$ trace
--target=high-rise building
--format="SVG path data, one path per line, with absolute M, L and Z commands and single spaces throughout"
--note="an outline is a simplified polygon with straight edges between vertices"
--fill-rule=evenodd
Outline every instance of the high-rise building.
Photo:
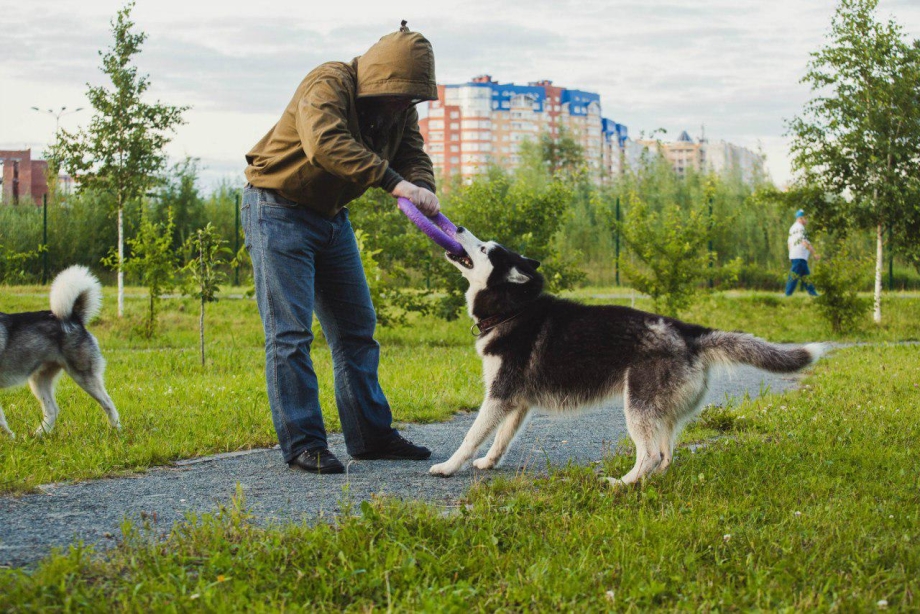
M 559 87 L 546 80 L 523 85 L 497 83 L 488 75 L 482 75 L 464 84 L 438 85 L 439 99 L 429 104 L 427 117 L 420 120 L 420 128 L 436 171 L 448 176 L 459 175 L 466 180 L 485 172 L 491 163 L 512 171 L 520 164 L 520 144 L 528 140 L 538 140 L 544 133 L 557 139 L 563 131 L 583 147 L 586 162 L 599 181 L 618 172 L 621 158 L 620 149 L 627 136 L 626 126 L 602 117 L 599 94 Z
M 677 174 L 683 177 L 690 168 L 696 172 L 712 172 L 719 175 L 738 173 L 744 183 L 751 183 L 765 176 L 763 156 L 748 149 L 722 140 L 710 141 L 704 137 L 693 139 L 686 131 L 682 131 L 677 140 L 672 142 L 667 142 L 652 140 L 639 140 L 634 143 L 647 150 L 658 150 L 670 163 Z M 627 159 L 632 163 L 638 162 L 638 156 L 626 154 Z M 628 152 L 635 148 L 627 148 Z

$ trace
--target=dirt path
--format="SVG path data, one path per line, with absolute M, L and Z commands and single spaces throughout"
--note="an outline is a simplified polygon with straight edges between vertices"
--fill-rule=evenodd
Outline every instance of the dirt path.
M 247 505 L 255 516 L 263 521 L 318 520 L 339 513 L 348 502 L 355 504 L 379 494 L 448 506 L 460 499 L 472 481 L 491 475 L 521 471 L 539 472 L 571 462 L 583 464 L 600 459 L 627 436 L 621 405 L 614 405 L 566 419 L 541 415 L 534 417 L 512 447 L 501 468 L 489 473 L 467 469 L 451 479 L 432 478 L 426 471 L 433 464 L 445 460 L 459 444 L 475 415 L 462 413 L 447 423 L 403 426 L 400 430 L 410 439 L 434 449 L 432 460 L 421 462 L 364 461 L 351 463 L 346 475 L 316 476 L 287 469 L 276 450 L 263 450 L 184 461 L 170 467 L 158 468 L 135 476 L 44 486 L 41 494 L 0 497 L 0 566 L 26 566 L 47 554 L 52 547 L 62 547 L 79 540 L 103 550 L 121 537 L 119 526 L 122 518 L 155 518 L 158 527 L 165 532 L 188 512 L 208 512 L 231 499 L 238 483 L 245 493 Z M 714 373 L 705 403 L 723 404 L 728 398 L 755 397 L 762 391 L 778 392 L 794 387 L 799 377 L 771 375 L 744 366 L 729 373 Z M 341 434 L 330 437 L 330 447 L 344 462 L 347 458 Z

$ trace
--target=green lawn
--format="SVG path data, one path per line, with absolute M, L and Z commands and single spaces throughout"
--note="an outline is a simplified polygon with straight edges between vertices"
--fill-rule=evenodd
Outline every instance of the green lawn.
M 0 400 L 17 440 L 0 437 L 0 492 L 25 492 L 40 484 L 67 479 L 83 479 L 139 470 L 175 459 L 275 444 L 264 386 L 263 334 L 254 301 L 227 299 L 208 306 L 208 366 L 201 368 L 198 358 L 197 305 L 189 299 L 164 300 L 158 337 L 148 341 L 136 331 L 147 303 L 143 290 L 129 289 L 124 320 L 115 319 L 115 293 L 107 287 L 102 318 L 91 326 L 107 359 L 107 387 L 122 416 L 123 432 L 110 432 L 100 408 L 64 375 L 57 393 L 62 412 L 53 434 L 40 438 L 29 435 L 40 422 L 40 408 L 27 388 L 0 391 Z M 381 378 L 397 420 L 422 422 L 448 419 L 456 410 L 477 407 L 482 395 L 480 368 L 466 316 L 451 324 L 434 318 L 415 319 L 409 327 L 379 330 L 382 351 Z M 861 329 L 836 338 L 818 318 L 809 299 L 798 296 L 785 300 L 777 294 L 745 293 L 705 297 L 684 319 L 712 326 L 750 331 L 772 341 L 817 341 L 833 339 L 872 341 L 920 338 L 920 298 L 893 298 L 885 302 L 885 325 L 876 328 L 870 321 Z M 314 351 L 328 430 L 338 430 L 328 347 L 318 338 Z M 0 312 L 47 309 L 47 289 L 37 288 L 4 288 L 0 300 Z M 593 302 L 630 303 L 630 299 L 591 299 L 594 294 L 624 293 L 620 290 L 596 289 L 577 292 L 577 297 Z M 650 301 L 639 299 L 636 307 L 651 309 Z M 238 288 L 227 294 L 242 294 Z
M 90 478 L 136 470 L 182 458 L 277 444 L 265 393 L 263 335 L 255 301 L 228 299 L 208 306 L 207 365 L 201 368 L 198 354 L 197 305 L 192 301 L 176 299 L 164 301 L 160 336 L 148 341 L 135 330 L 145 306 L 143 295 L 132 292 L 126 300 L 126 319 L 115 319 L 115 297 L 106 289 L 102 319 L 90 326 L 107 360 L 106 385 L 122 416 L 122 432 L 111 431 L 99 406 L 65 375 L 59 382 L 57 398 L 62 411 L 54 432 L 41 438 L 30 435 L 41 421 L 40 407 L 27 387 L 0 391 L 0 399 L 16 440 L 0 436 L 0 492 L 22 492 L 41 484 L 62 480 Z M 419 422 L 445 420 L 459 409 L 476 407 L 482 392 L 478 362 L 467 325 L 430 320 L 417 328 L 382 332 L 381 379 L 397 420 Z M 313 353 L 328 430 L 340 430 L 333 394 L 331 356 L 325 343 L 318 338 Z M 0 309 L 7 312 L 46 309 L 47 298 L 36 287 L 4 294 Z
M 525 475 L 474 486 L 465 504 L 449 512 L 429 505 L 385 501 L 360 506 L 362 514 L 340 517 L 334 525 L 258 527 L 246 517 L 244 502 L 238 501 L 219 515 L 196 517 L 176 526 L 166 541 L 149 541 L 141 529 L 129 529 L 127 542 L 103 558 L 78 548 L 46 559 L 35 572 L 0 571 L 0 609 L 224 611 L 228 610 L 403 611 L 598 611 L 698 610 L 869 611 L 882 607 L 913 612 L 920 602 L 920 347 L 880 346 L 842 349 L 818 365 L 802 390 L 747 402 L 703 421 L 721 434 L 694 453 L 680 448 L 670 472 L 631 489 L 613 490 L 601 485 L 592 469 L 571 467 L 541 479 Z M 602 472 L 619 476 L 632 461 L 624 455 L 607 458 Z

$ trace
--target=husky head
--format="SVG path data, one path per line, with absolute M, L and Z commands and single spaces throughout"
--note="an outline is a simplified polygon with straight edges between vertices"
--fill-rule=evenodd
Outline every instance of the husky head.
M 455 237 L 466 252 L 461 256 L 446 254 L 447 259 L 459 269 L 470 285 L 466 295 L 469 313 L 472 317 L 480 319 L 509 311 L 529 302 L 542 292 L 544 280 L 538 269 L 540 262 L 520 255 L 495 242 L 482 242 L 466 229 L 459 227 Z

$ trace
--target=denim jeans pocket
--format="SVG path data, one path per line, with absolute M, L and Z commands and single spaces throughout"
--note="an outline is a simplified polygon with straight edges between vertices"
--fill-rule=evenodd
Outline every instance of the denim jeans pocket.
M 268 189 L 260 189 L 258 202 L 260 206 L 264 206 L 277 207 L 291 209 L 297 209 L 302 208 L 301 205 L 282 196 L 275 191 Z

